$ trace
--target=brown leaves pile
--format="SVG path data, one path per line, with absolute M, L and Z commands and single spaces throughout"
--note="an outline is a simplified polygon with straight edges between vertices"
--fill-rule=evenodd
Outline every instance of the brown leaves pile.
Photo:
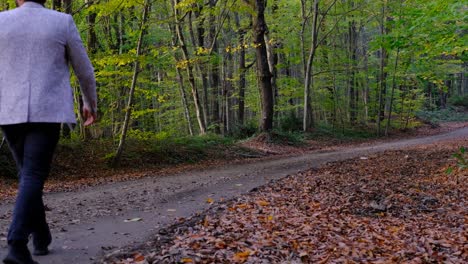
M 408 151 L 393 151 L 368 158 L 364 157 L 344 162 L 331 164 L 322 169 L 308 171 L 271 184 L 232 203 L 225 205 L 221 213 L 206 216 L 200 223 L 175 238 L 145 260 L 149 263 L 339 263 L 468 263 L 468 208 L 467 204 L 468 178 L 466 171 L 458 173 L 464 180 L 457 182 L 443 171 L 451 163 L 452 150 L 415 150 Z M 130 258 L 123 263 L 133 263 Z

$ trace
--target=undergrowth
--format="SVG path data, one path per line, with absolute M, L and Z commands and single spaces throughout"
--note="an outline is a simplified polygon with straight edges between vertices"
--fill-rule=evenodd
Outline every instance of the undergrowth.
M 376 134 L 374 130 L 367 127 L 358 126 L 352 127 L 334 127 L 328 124 L 320 124 L 315 128 L 311 131 L 306 133 L 305 136 L 306 139 L 312 139 L 317 140 L 325 139 L 352 140 L 376 138 Z
M 436 124 L 444 122 L 461 122 L 468 121 L 468 112 L 464 107 L 450 106 L 445 109 L 431 111 L 427 110 L 417 112 L 416 114 L 419 119 L 423 120 L 428 121 Z

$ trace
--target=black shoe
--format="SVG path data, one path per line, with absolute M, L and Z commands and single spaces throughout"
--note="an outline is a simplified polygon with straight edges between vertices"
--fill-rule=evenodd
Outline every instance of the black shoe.
M 36 256 L 44 256 L 49 254 L 49 252 L 48 247 L 43 248 L 35 247 L 32 254 Z
M 33 238 L 33 247 L 34 245 L 33 255 L 38 256 L 43 256 L 49 254 L 48 246 L 51 244 L 52 240 L 51 234 L 48 228 L 44 235 L 40 235 L 39 233 L 34 233 L 32 234 Z
M 39 263 L 33 260 L 29 251 L 26 243 L 22 243 L 14 242 L 9 244 L 9 251 L 7 255 L 3 261 L 4 264 L 39 264 Z

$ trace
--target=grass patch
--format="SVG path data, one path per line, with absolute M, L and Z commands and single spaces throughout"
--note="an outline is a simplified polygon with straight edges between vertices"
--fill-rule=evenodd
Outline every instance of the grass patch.
M 212 158 L 215 159 L 224 157 L 225 150 L 229 148 L 234 144 L 234 140 L 215 135 L 209 135 L 190 137 L 172 137 L 168 135 L 154 134 L 136 135 L 131 133 L 126 142 L 122 156 L 118 167 L 123 168 L 155 167 L 186 163 L 193 163 Z M 115 150 L 117 149 L 118 142 L 111 139 L 103 139 L 84 142 L 74 139 L 72 140 L 61 140 L 57 152 L 57 159 L 60 169 L 66 169 L 69 161 L 74 161 L 85 166 L 85 162 L 90 164 L 87 166 L 94 166 L 98 169 L 104 169 L 108 168 L 114 157 Z
M 268 132 L 263 132 L 247 140 L 251 141 L 270 144 L 288 146 L 301 146 L 305 144 L 304 137 L 302 132 L 296 132 L 275 130 Z

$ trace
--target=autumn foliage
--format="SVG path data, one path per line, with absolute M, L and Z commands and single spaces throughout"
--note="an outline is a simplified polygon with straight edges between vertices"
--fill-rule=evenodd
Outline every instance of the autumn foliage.
M 153 252 L 146 255 L 145 261 L 157 263 L 465 263 L 468 258 L 467 206 L 466 202 L 468 187 L 466 183 L 467 170 L 458 170 L 450 175 L 445 173 L 447 166 L 456 163 L 452 156 L 454 147 L 448 149 L 440 145 L 433 145 L 429 148 L 386 152 L 382 154 L 331 164 L 319 170 L 310 170 L 270 184 L 257 191 L 231 202 L 222 204 L 215 210 L 205 216 L 194 226 L 187 224 L 183 232 L 175 232 L 169 240 L 152 248 Z M 136 263 L 131 257 L 121 263 Z

